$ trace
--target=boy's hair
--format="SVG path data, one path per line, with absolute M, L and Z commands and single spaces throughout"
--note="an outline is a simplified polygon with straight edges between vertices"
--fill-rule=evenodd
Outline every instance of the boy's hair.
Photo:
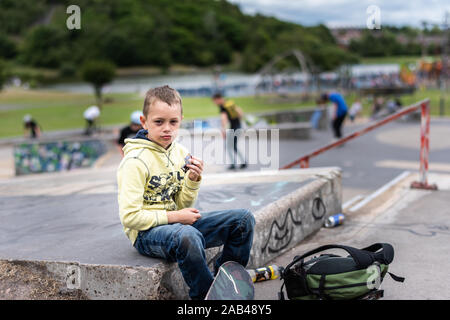
M 167 85 L 164 86 L 158 87 L 148 90 L 144 101 L 143 112 L 144 116 L 146 117 L 149 111 L 150 106 L 157 100 L 164 102 L 171 106 L 179 103 L 181 110 L 181 114 L 183 113 L 182 104 L 182 100 L 180 95 L 178 91 L 172 88 Z
M 221 93 L 218 92 L 216 93 L 212 96 L 212 99 L 219 99 L 223 97 Z

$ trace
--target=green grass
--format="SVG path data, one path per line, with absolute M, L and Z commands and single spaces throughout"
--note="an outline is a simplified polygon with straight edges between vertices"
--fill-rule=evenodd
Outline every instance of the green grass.
M 8 137 L 19 136 L 23 134 L 23 128 L 22 119 L 25 114 L 31 114 L 35 120 L 39 123 L 44 131 L 48 131 L 81 128 L 86 125 L 82 115 L 84 110 L 95 102 L 93 95 L 56 92 L 48 91 L 10 89 L 0 92 L 0 137 Z M 128 123 L 131 112 L 142 109 L 143 98 L 136 94 L 109 94 L 105 96 L 112 101 L 104 104 L 100 120 L 101 125 L 124 125 Z M 183 102 L 183 110 L 185 119 L 204 118 L 218 115 L 218 108 L 214 105 L 209 97 L 184 97 Z M 253 97 L 240 97 L 234 99 L 242 108 L 246 112 L 258 112 L 291 108 L 302 105 L 312 106 L 314 102 L 296 103 L 272 103 L 265 99 L 257 99 Z
M 36 90 L 26 90 L 11 89 L 0 92 L 0 138 L 18 136 L 23 135 L 23 128 L 22 119 L 25 114 L 31 114 L 45 131 L 83 128 L 85 124 L 82 114 L 87 107 L 95 103 L 94 95 L 56 92 Z M 124 125 L 128 123 L 131 112 L 142 109 L 143 98 L 136 94 L 109 94 L 105 96 L 112 101 L 104 105 L 101 116 L 101 125 Z M 247 113 L 251 113 L 296 108 L 294 107 L 314 106 L 314 101 L 298 102 L 273 102 L 269 99 L 251 97 L 238 97 L 232 99 Z M 184 97 L 183 102 L 184 119 L 191 119 L 218 116 L 218 109 L 208 97 Z M 415 94 L 401 97 L 404 106 L 426 98 L 431 98 L 431 115 L 439 115 L 439 108 L 440 90 L 418 90 Z M 371 112 L 372 101 L 363 98 L 363 115 L 368 116 Z M 345 98 L 349 106 L 354 102 L 356 95 L 351 94 Z M 450 104 L 447 99 L 446 104 Z M 450 110 L 449 105 L 446 110 Z

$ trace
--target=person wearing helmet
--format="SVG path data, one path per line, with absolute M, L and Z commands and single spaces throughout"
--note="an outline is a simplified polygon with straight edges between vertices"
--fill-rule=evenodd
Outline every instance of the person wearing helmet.
M 142 130 L 142 126 L 140 121 L 140 117 L 144 114 L 140 111 L 135 111 L 131 114 L 130 119 L 130 124 L 122 129 L 120 132 L 120 135 L 117 141 L 117 147 L 122 156 L 124 155 L 122 148 L 124 147 L 125 143 L 124 141 L 125 139 L 134 137 L 141 128 Z
M 84 111 L 83 116 L 86 121 L 86 126 L 85 130 L 84 135 L 90 136 L 91 135 L 93 131 L 97 129 L 96 125 L 96 121 L 97 119 L 100 115 L 100 110 L 97 106 L 93 105 L 88 108 Z
M 32 117 L 32 116 L 28 114 L 26 115 L 25 115 L 23 119 L 24 125 L 24 134 L 25 138 L 29 133 L 29 137 L 32 139 L 39 138 L 41 134 L 40 126 L 38 124 Z

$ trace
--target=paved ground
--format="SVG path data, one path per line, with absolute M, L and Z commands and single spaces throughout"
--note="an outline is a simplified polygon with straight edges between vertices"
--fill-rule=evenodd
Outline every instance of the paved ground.
M 386 297 L 394 299 L 415 298 L 431 298 L 450 297 L 449 292 L 450 283 L 440 280 L 448 278 L 444 271 L 450 266 L 448 255 L 448 225 L 448 188 L 437 192 L 408 192 L 403 195 L 410 200 L 404 208 L 395 207 L 373 216 L 349 218 L 346 225 L 332 230 L 324 229 L 315 236 L 277 259 L 273 262 L 284 266 L 296 255 L 321 243 L 338 242 L 358 246 L 362 246 L 375 242 L 391 242 L 396 249 L 397 254 L 392 267 L 393 272 L 407 277 L 407 282 L 403 285 L 386 280 Z M 405 170 L 417 171 L 419 164 L 419 123 L 394 122 L 349 143 L 343 147 L 332 150 L 311 160 L 311 167 L 338 166 L 343 169 L 343 203 L 358 195 L 367 195 L 394 178 Z M 35 205 L 49 201 L 55 210 L 68 210 L 74 214 L 83 203 L 73 204 L 75 199 L 83 199 L 88 203 L 96 197 L 105 212 L 113 218 L 117 213 L 115 206 L 115 168 L 121 159 L 113 148 L 98 162 L 98 167 L 94 171 L 80 170 L 75 180 L 72 173 L 46 174 L 24 179 L 21 187 L 8 191 L 8 198 L 2 196 L 2 214 L 12 200 L 21 203 L 21 199 L 32 199 Z M 431 119 L 430 158 L 430 171 L 442 174 L 450 173 L 450 140 L 445 138 L 450 135 L 450 119 Z M 311 140 L 293 141 L 280 141 L 280 165 L 284 165 L 304 154 L 331 141 L 331 133 L 327 131 L 313 131 Z M 12 149 L 4 144 L 0 149 L 0 179 L 10 178 L 12 174 Z M 280 286 L 279 280 L 257 284 L 257 298 L 276 299 L 276 291 Z M 71 227 L 61 227 L 44 235 L 44 239 L 50 239 L 53 233 L 65 233 L 69 242 Z M 225 171 L 224 167 L 209 164 L 205 172 L 216 172 Z M 55 181 L 70 176 L 71 183 L 62 188 Z M 362 128 L 364 124 L 346 126 L 346 134 Z M 33 206 L 24 205 L 22 209 L 30 218 L 33 214 Z M 15 245 L 11 240 L 2 239 L 4 249 Z M 32 243 L 37 240 L 27 237 L 25 232 L 21 237 L 21 241 Z M 120 256 L 135 253 L 118 248 L 116 254 Z M 348 227 L 352 227 L 356 235 L 352 238 L 344 237 L 349 234 Z M 101 245 L 88 254 L 102 254 Z M 84 184 L 85 180 L 95 181 L 88 190 Z M 259 170 L 261 165 L 250 165 L 249 170 Z M 38 187 L 40 183 L 45 184 L 47 190 L 44 194 L 42 189 Z M 117 228 L 112 224 L 104 227 L 103 233 L 108 228 Z M 31 220 L 22 222 L 32 228 Z M 398 199 L 399 204 L 405 203 L 404 199 Z M 14 178 L 20 184 L 21 178 Z M 115 235 L 123 238 L 123 233 Z M 47 193 L 50 187 L 52 196 Z M 3 224 L 0 228 L 9 228 Z M 86 241 L 77 237 L 77 241 Z
M 430 181 L 438 184 L 440 191 L 428 191 L 409 189 L 409 183 L 418 177 L 414 174 L 383 194 L 355 213 L 346 212 L 346 220 L 344 224 L 332 229 L 323 228 L 317 233 L 293 249 L 272 261 L 276 265 L 286 266 L 294 257 L 322 245 L 335 243 L 348 245 L 361 248 L 375 243 L 382 242 L 390 243 L 394 247 L 395 253 L 394 261 L 390 266 L 389 271 L 395 274 L 406 278 L 405 283 L 397 283 L 387 275 L 381 287 L 385 292 L 385 299 L 401 300 L 406 299 L 450 299 L 450 282 L 448 276 L 448 270 L 450 266 L 450 225 L 448 221 L 450 216 L 450 175 L 438 174 L 430 176 Z M 277 280 L 272 280 L 255 284 L 256 299 L 276 299 L 282 282 Z M 333 253 L 343 255 L 346 253 L 338 250 Z

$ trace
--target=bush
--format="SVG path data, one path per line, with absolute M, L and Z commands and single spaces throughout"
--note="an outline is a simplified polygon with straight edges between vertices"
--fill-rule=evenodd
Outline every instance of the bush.
M 16 44 L 12 41 L 5 35 L 4 34 L 0 34 L 0 57 L 7 59 L 10 59 L 15 57 L 17 53 L 17 51 Z
M 69 62 L 62 63 L 59 69 L 59 75 L 62 77 L 67 78 L 72 77 L 76 75 L 76 67 L 73 63 Z

